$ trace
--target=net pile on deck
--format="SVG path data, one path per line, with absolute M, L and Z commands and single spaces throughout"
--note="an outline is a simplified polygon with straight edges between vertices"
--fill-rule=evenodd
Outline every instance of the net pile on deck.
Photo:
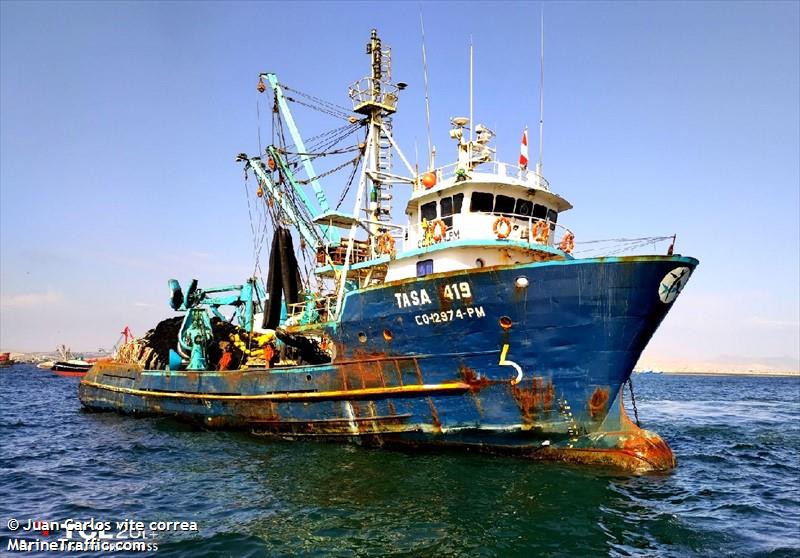
M 165 368 L 169 362 L 169 350 L 177 350 L 178 337 L 183 320 L 183 315 L 161 321 L 156 327 L 148 331 L 143 337 L 134 340 L 120 347 L 115 360 L 119 362 L 137 364 L 146 369 L 156 370 Z M 228 345 L 233 354 L 232 368 L 240 367 L 247 359 L 245 353 L 237 346 L 231 342 L 231 336 L 237 336 L 246 341 L 249 337 L 245 329 L 213 317 L 211 321 L 212 326 L 213 340 L 207 348 L 207 357 L 210 364 L 215 367 L 222 356 L 223 348 Z

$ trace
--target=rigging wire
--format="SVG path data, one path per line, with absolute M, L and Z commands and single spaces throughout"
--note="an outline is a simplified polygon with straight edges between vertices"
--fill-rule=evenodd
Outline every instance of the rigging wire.
M 350 190 L 356 176 L 357 172 L 359 168 L 359 163 L 364 155 L 363 150 L 359 155 L 358 160 L 353 163 L 353 168 L 351 172 L 345 187 L 342 192 L 335 208 L 337 212 L 340 208 Z
M 337 172 L 343 168 L 351 164 L 356 164 L 361 158 L 361 154 L 360 154 L 354 158 L 343 163 L 329 170 L 322 173 L 318 173 L 315 177 L 303 180 L 296 181 L 300 184 L 307 184 L 315 180 L 328 176 Z
M 361 123 L 353 124 L 331 131 L 332 132 L 338 132 L 336 135 L 332 134 L 321 134 L 316 142 L 306 147 L 306 153 L 290 151 L 287 147 L 283 151 L 293 155 L 287 158 L 287 160 L 292 163 L 298 162 L 301 154 L 309 154 L 310 158 L 312 159 L 329 154 L 335 154 L 341 151 L 331 149 L 343 141 L 361 128 Z M 352 147 L 348 149 L 354 150 Z
M 314 158 L 346 153 L 350 152 L 354 152 L 360 150 L 360 147 L 358 145 L 348 146 L 348 147 L 335 150 L 331 150 L 318 152 L 296 152 L 280 150 L 278 151 L 284 154 L 289 155 L 305 156 L 313 159 Z
M 670 239 L 672 238 L 672 234 L 668 236 L 649 237 L 635 238 L 626 238 L 606 239 L 602 239 L 576 242 L 576 244 L 593 244 L 611 242 L 615 242 L 620 243 L 624 242 L 653 241 L 660 241 Z
M 349 114 L 345 113 L 344 114 L 337 111 L 333 111 L 320 106 L 315 105 L 289 96 L 283 96 L 288 101 L 293 102 L 307 107 L 313 110 L 327 114 L 333 117 L 345 120 L 349 120 L 350 116 Z
M 575 254 L 590 255 L 595 254 L 614 255 L 630 251 L 650 245 L 655 249 L 656 243 L 671 240 L 673 236 L 658 236 L 660 237 L 624 238 L 600 240 L 583 241 L 575 244 L 587 245 L 588 244 L 597 245 L 597 247 L 588 248 L 580 250 L 575 250 Z M 602 244 L 613 244 L 607 247 Z
M 329 130 L 320 133 L 314 136 L 304 139 L 303 141 L 308 151 L 314 151 L 314 149 L 309 149 L 310 146 L 317 145 L 317 143 L 322 143 L 322 138 L 336 134 L 347 130 L 355 124 L 349 122 L 348 124 Z M 297 147 L 294 143 L 286 145 L 286 149 Z
M 304 159 L 313 161 L 323 157 L 334 156 L 357 152 L 356 156 L 325 171 L 302 179 L 295 178 L 296 185 L 304 185 L 316 180 L 333 174 L 349 166 L 353 167 L 336 208 L 338 210 L 350 190 L 363 156 L 363 143 L 352 145 L 342 145 L 345 140 L 364 128 L 365 121 L 352 115 L 351 111 L 322 99 L 281 84 L 284 90 L 293 94 L 283 96 L 289 101 L 306 106 L 334 117 L 348 120 L 347 124 L 317 134 L 304 141 L 305 148 L 301 150 L 287 140 L 286 125 L 277 104 L 277 97 L 273 91 L 271 142 L 292 173 L 303 173 L 305 165 L 301 165 Z M 261 271 L 260 260 L 261 250 L 269 233 L 270 223 L 273 227 L 302 225 L 310 232 L 310 239 L 301 235 L 299 239 L 301 279 L 307 289 L 317 282 L 313 272 L 316 265 L 316 249 L 324 240 L 318 226 L 313 222 L 314 210 L 305 205 L 297 190 L 289 184 L 288 178 L 281 169 L 261 162 L 261 168 L 269 175 L 270 180 L 279 191 L 281 203 L 271 203 L 271 195 L 263 196 L 263 205 L 257 204 L 255 216 L 250 199 L 251 193 L 247 192 L 248 209 L 254 241 L 255 269 Z M 261 139 L 261 128 L 260 105 L 257 104 L 259 155 L 266 153 Z M 296 222 L 289 219 L 281 204 L 292 209 Z M 265 185 L 259 184 L 263 190 Z
M 251 230 L 253 237 L 253 258 L 254 262 L 253 277 L 260 271 L 260 259 L 264 244 L 266 229 L 267 211 L 259 204 L 256 206 L 257 224 L 253 225 L 253 217 L 251 209 L 250 194 L 246 184 L 247 180 L 247 173 L 245 173 L 245 186 Z M 257 126 L 258 152 L 260 156 L 263 152 L 261 132 L 260 99 L 261 97 L 259 94 L 256 98 Z M 255 233 L 259 230 L 259 234 Z
M 284 84 L 279 85 L 286 91 L 290 91 L 307 99 L 329 108 L 330 110 L 339 112 L 349 116 L 353 113 L 350 109 L 326 100 L 298 90 Z
M 425 34 L 422 7 L 421 3 L 419 7 L 420 24 L 422 40 L 422 56 L 424 79 L 425 102 L 426 116 L 427 145 L 428 147 L 427 170 L 432 170 L 433 164 L 433 153 L 431 129 L 430 102 L 428 76 L 428 71 L 425 41 Z
M 334 137 L 327 141 L 320 141 L 316 149 L 324 152 L 329 150 L 343 141 L 363 127 L 362 122 L 358 122 L 351 125 L 348 129 L 338 136 Z
M 323 239 L 315 224 L 307 206 L 300 200 L 295 189 L 291 188 L 284 188 L 289 202 L 294 210 L 298 220 L 304 224 L 314 238 L 314 246 L 308 246 L 308 243 L 303 239 L 305 246 L 304 250 L 301 245 L 301 251 L 303 259 L 307 261 L 306 252 L 309 252 L 309 260 L 312 251 L 316 250 L 316 246 L 322 244 Z M 278 135 L 282 146 L 286 146 L 285 132 L 282 124 L 282 120 L 278 117 Z M 285 177 L 278 171 L 280 178 L 280 184 L 285 184 Z M 306 281 L 305 285 L 310 287 L 310 283 Z
M 248 174 L 246 169 L 244 175 L 244 182 L 243 182 L 246 201 L 247 203 L 248 213 L 253 243 L 253 257 L 257 266 L 259 250 L 257 240 L 256 229 L 253 222 L 253 213 L 250 201 L 250 195 L 248 187 Z
M 260 96 L 257 96 L 256 99 L 257 124 L 258 151 L 259 155 L 264 151 L 262 151 L 261 130 L 260 106 Z

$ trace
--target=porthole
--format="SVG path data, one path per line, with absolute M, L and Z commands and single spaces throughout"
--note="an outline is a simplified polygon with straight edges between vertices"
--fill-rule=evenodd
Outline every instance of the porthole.
M 388 329 L 384 329 L 383 334 L 384 338 L 387 342 L 392 340 L 393 336 L 392 331 L 387 328 Z
M 510 317 L 506 316 L 502 316 L 499 320 L 499 323 L 502 328 L 507 330 L 511 328 L 512 326 L 512 321 Z
M 363 332 L 359 332 L 358 335 L 358 339 L 361 343 L 365 343 L 367 341 L 367 337 L 365 333 Z
M 475 263 L 476 267 L 481 268 L 485 267 L 485 263 L 483 259 L 481 258 L 477 258 L 475 261 Z

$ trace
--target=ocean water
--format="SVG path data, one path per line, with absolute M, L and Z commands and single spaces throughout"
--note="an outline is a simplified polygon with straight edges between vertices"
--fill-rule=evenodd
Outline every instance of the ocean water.
M 65 552 L 9 552 L 9 536 L 37 539 L 32 533 L 8 530 L 8 519 L 57 521 L 74 520 L 196 521 L 198 531 L 159 533 L 157 553 L 68 553 L 72 556 L 145 556 L 172 557 L 233 556 L 800 556 L 800 378 L 645 375 L 634 376 L 639 415 L 644 426 L 659 432 L 677 453 L 679 467 L 670 474 L 634 477 L 577 467 L 471 454 L 400 452 L 312 442 L 272 442 L 248 434 L 200 431 L 166 419 L 139 419 L 112 414 L 82 412 L 76 395 L 77 379 L 63 378 L 24 364 L 0 371 L 0 555 L 57 556 Z M 64 536 L 56 531 L 40 539 Z

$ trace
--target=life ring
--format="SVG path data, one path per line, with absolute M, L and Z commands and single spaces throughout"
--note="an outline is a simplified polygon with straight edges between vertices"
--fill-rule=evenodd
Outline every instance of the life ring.
M 559 244 L 559 248 L 563 251 L 567 253 L 571 253 L 574 248 L 574 235 L 568 231 L 564 236 Z
M 499 239 L 503 239 L 507 238 L 510 234 L 512 230 L 512 226 L 510 221 L 507 217 L 501 216 L 496 219 L 493 225 L 493 232 L 497 237 Z
M 395 247 L 395 240 L 387 231 L 377 237 L 377 245 L 376 249 L 379 254 L 393 254 Z
M 431 224 L 432 236 L 435 242 L 439 242 L 443 239 L 447 231 L 447 225 L 442 219 L 438 219 Z
M 537 243 L 542 244 L 546 244 L 549 238 L 550 229 L 548 223 L 544 221 L 540 220 L 533 225 L 532 231 L 532 235 Z

